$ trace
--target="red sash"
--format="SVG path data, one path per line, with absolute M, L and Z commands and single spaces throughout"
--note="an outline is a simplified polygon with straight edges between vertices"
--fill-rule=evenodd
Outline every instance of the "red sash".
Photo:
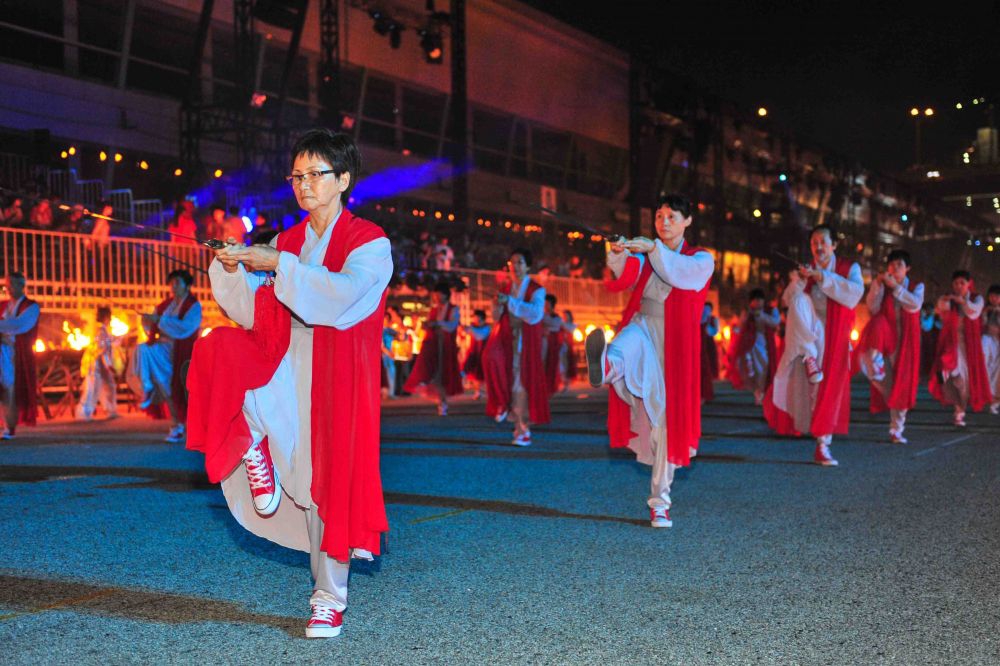
M 28 332 L 14 336 L 14 389 L 18 418 L 18 423 L 30 426 L 36 425 L 37 419 L 37 373 L 35 357 L 33 346 L 37 338 L 38 321 Z M 17 308 L 16 315 L 21 315 L 25 310 L 36 302 L 25 296 Z
M 671 465 L 684 466 L 689 465 L 691 449 L 697 449 L 701 432 L 700 384 L 701 380 L 701 317 L 710 283 L 709 279 L 700 291 L 673 288 L 664 303 L 664 371 L 666 394 L 667 457 Z M 628 273 L 639 277 L 617 329 L 621 330 L 639 309 L 642 293 L 652 274 L 652 267 L 648 257 L 639 271 L 637 258 L 629 257 L 620 279 L 605 283 L 611 291 L 627 288 L 626 280 L 622 280 Z M 611 448 L 627 447 L 630 440 L 636 436 L 630 429 L 631 409 L 619 397 L 613 387 L 609 387 L 609 406 L 608 425 Z M 680 251 L 681 255 L 690 256 L 702 250 L 685 242 Z
M 700 324 L 701 357 L 701 397 L 705 402 L 714 399 L 714 389 L 713 382 L 718 376 L 719 372 L 718 351 L 714 338 L 708 334 L 707 330 L 710 320 Z
M 482 354 L 485 346 L 486 340 L 480 340 L 470 334 L 471 340 L 465 359 L 462 366 L 462 372 L 480 382 L 484 381 L 482 358 Z
M 884 289 L 882 303 L 878 313 L 869 320 L 859 338 L 859 344 L 854 353 L 856 358 L 868 350 L 877 350 L 887 358 L 898 351 L 894 367 L 893 385 L 887 398 L 872 385 L 870 394 L 870 412 L 876 413 L 892 409 L 910 409 L 915 405 L 919 376 L 920 342 L 920 313 L 899 309 L 900 331 L 896 325 L 896 300 L 888 289 Z M 856 362 L 853 367 L 860 367 Z
M 755 344 L 757 335 L 756 320 L 752 312 L 748 311 L 740 329 L 730 341 L 730 352 L 726 355 L 728 359 L 726 377 L 734 388 L 738 390 L 745 388 L 740 370 L 739 362 L 752 350 Z M 775 341 L 775 330 L 771 327 L 765 325 L 763 331 L 768 356 L 767 379 L 766 385 L 770 384 L 776 370 L 778 357 Z
M 513 357 L 513 335 L 508 311 L 505 307 L 503 313 L 494 325 L 483 352 L 483 365 L 487 388 L 486 414 L 493 417 L 509 410 L 511 402 Z M 542 324 L 529 325 L 521 321 L 521 343 L 522 347 L 520 363 L 521 384 L 527 392 L 530 421 L 535 424 L 544 424 L 550 422 L 549 396 L 541 354 Z M 530 279 L 525 294 L 525 301 L 531 301 L 533 294 L 542 286 Z M 500 293 L 509 294 L 512 286 L 509 281 L 499 286 Z
M 564 336 L 562 329 L 553 332 L 549 331 L 545 331 L 545 335 L 547 340 L 547 345 L 545 361 L 545 368 L 546 378 L 550 396 L 559 390 L 561 381 L 559 374 L 559 358 Z
M 198 337 L 198 330 L 187 338 L 173 340 L 172 351 L 171 399 L 179 422 L 184 424 L 187 418 L 188 398 L 181 368 L 187 362 L 191 359 L 194 345 Z M 178 310 L 177 318 L 182 319 L 198 300 L 190 292 Z M 162 316 L 172 303 L 174 297 L 168 297 L 155 308 L 155 314 Z M 152 343 L 160 339 L 160 333 L 158 324 L 153 324 L 150 329 L 149 339 Z M 161 418 L 165 417 L 160 406 L 153 406 L 147 411 L 155 418 Z
M 414 366 L 404 386 L 405 391 L 412 393 L 423 387 L 430 398 L 438 398 L 437 390 L 431 384 L 436 376 L 439 365 L 441 370 L 441 382 L 447 396 L 462 394 L 463 388 L 458 364 L 457 331 L 448 332 L 436 327 L 426 328 L 426 334 L 419 354 L 414 362 Z M 429 312 L 427 321 L 437 321 L 439 307 L 435 306 Z M 446 307 L 444 321 L 449 321 L 455 307 L 449 303 Z
M 936 354 L 928 386 L 930 394 L 944 404 L 950 404 L 942 389 L 941 372 L 954 370 L 957 365 L 958 353 L 958 337 L 960 328 L 965 346 L 966 361 L 968 372 L 969 407 L 974 411 L 979 411 L 992 402 L 992 393 L 990 387 L 982 347 L 981 316 L 971 320 L 953 306 L 943 318 L 943 324 L 938 339 Z

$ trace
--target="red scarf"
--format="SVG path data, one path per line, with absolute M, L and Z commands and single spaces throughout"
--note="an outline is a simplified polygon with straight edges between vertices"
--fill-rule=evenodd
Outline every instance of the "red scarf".
M 37 338 L 38 324 L 37 319 L 35 325 L 28 331 L 14 337 L 14 365 L 15 377 L 14 390 L 18 416 L 18 423 L 30 426 L 36 425 L 37 419 L 37 374 L 35 356 L 33 347 Z M 22 315 L 25 310 L 36 302 L 25 296 L 17 307 L 16 316 Z
M 275 298 L 273 286 L 261 286 L 255 293 L 253 329 L 249 330 L 231 327 L 218 327 L 195 343 L 187 379 L 189 398 L 186 448 L 204 453 L 206 472 L 211 483 L 219 483 L 241 463 L 252 441 L 250 430 L 242 412 L 246 391 L 261 388 L 269 382 L 288 348 L 290 336 L 290 311 Z
M 195 343 L 198 338 L 198 330 L 190 336 L 182 339 L 174 339 L 172 349 L 172 363 L 173 373 L 171 379 L 171 398 L 179 423 L 185 423 L 187 418 L 188 400 L 184 379 L 185 374 L 183 368 L 184 364 L 190 361 Z M 190 292 L 178 310 L 177 318 L 182 319 L 198 300 Z M 162 316 L 174 301 L 173 297 L 169 297 L 160 303 L 155 309 L 156 314 Z M 154 323 L 150 328 L 149 337 L 150 343 L 159 340 L 160 334 L 158 323 Z M 152 406 L 148 411 L 154 418 L 165 418 L 161 406 Z
M 877 350 L 887 358 L 898 351 L 898 355 L 895 362 L 893 383 L 888 398 L 872 385 L 870 394 L 870 411 L 875 414 L 889 409 L 908 410 L 915 405 L 919 379 L 920 339 L 920 313 L 901 309 L 899 314 L 900 330 L 896 326 L 896 300 L 888 289 L 884 289 L 883 299 L 878 313 L 869 320 L 859 338 L 859 344 L 854 352 L 855 358 L 869 350 Z M 852 367 L 860 367 L 857 362 Z
M 971 319 L 967 317 L 953 305 L 944 316 L 942 328 L 938 337 L 935 361 L 932 367 L 928 388 L 932 396 L 944 404 L 950 404 L 942 389 L 941 372 L 954 370 L 957 365 L 958 355 L 958 337 L 960 328 L 965 345 L 966 363 L 968 370 L 969 407 L 974 411 L 979 411 L 993 401 L 983 354 L 981 334 L 981 317 Z
M 691 449 L 697 449 L 701 432 L 700 384 L 701 380 L 701 317 L 710 283 L 709 279 L 702 289 L 696 291 L 672 288 L 664 303 L 664 332 L 664 369 L 666 396 L 667 455 L 670 464 L 685 466 L 689 464 Z M 652 274 L 652 266 L 647 257 L 640 272 L 637 258 L 630 256 L 620 278 L 605 284 L 611 291 L 618 290 L 626 284 L 625 276 L 638 274 L 638 278 L 617 330 L 621 330 L 639 310 L 643 291 Z M 611 447 L 616 448 L 626 447 L 635 436 L 630 427 L 631 409 L 617 394 L 613 387 L 609 387 L 609 407 L 608 424 Z M 679 253 L 689 257 L 702 250 L 685 242 Z
M 509 409 L 511 403 L 513 356 L 513 335 L 508 311 L 505 307 L 503 312 L 493 328 L 484 349 L 483 356 L 484 373 L 487 385 L 487 401 L 486 412 L 488 416 L 494 417 Z M 535 424 L 544 424 L 550 422 L 549 396 L 541 352 L 542 323 L 531 325 L 521 321 L 521 351 L 520 364 L 521 384 L 527 392 L 530 421 Z M 529 302 L 541 285 L 529 279 L 524 300 Z M 509 281 L 500 286 L 499 293 L 510 294 L 512 285 Z
M 448 396 L 458 395 L 464 392 L 458 363 L 457 330 L 449 332 L 436 327 L 426 328 L 426 334 L 419 354 L 414 362 L 414 366 L 403 388 L 406 392 L 414 393 L 423 386 L 426 390 L 428 397 L 438 398 L 437 389 L 431 385 L 440 364 L 442 386 Z M 428 321 L 438 321 L 440 306 L 433 306 L 428 314 Z M 455 306 L 449 303 L 446 307 L 443 322 L 450 322 Z

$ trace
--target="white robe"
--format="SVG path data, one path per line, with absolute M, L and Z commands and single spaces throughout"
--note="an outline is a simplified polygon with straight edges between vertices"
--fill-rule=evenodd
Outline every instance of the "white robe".
M 293 312 L 290 345 L 271 380 L 261 388 L 247 391 L 243 411 L 255 443 L 267 436 L 278 480 L 285 495 L 274 515 L 263 519 L 255 511 L 244 464 L 240 464 L 222 482 L 222 488 L 233 515 L 242 526 L 257 535 L 293 549 L 310 552 L 306 512 L 314 503 L 311 496 L 311 411 L 313 326 L 322 325 L 345 330 L 364 320 L 376 311 L 392 273 L 391 247 L 387 238 L 376 239 L 353 250 L 348 256 L 340 273 L 331 272 L 322 266 L 337 218 L 319 238 L 309 225 L 300 254 L 281 252 L 274 284 L 276 297 Z M 214 296 L 227 315 L 242 327 L 253 328 L 254 291 L 264 282 L 264 274 L 248 273 L 241 264 L 235 273 L 227 273 L 218 261 L 212 261 L 209 274 Z M 270 244 L 276 247 L 277 237 Z
M 964 330 L 966 319 L 976 320 L 982 314 L 985 304 L 983 297 L 977 294 L 974 298 L 970 292 L 961 304 L 961 313 L 957 336 L 957 364 L 943 390 L 947 393 L 951 392 L 955 394 L 952 398 L 964 409 L 968 403 L 969 395 L 969 375 Z M 937 314 L 943 318 L 950 310 L 951 302 L 947 295 L 939 298 L 936 307 Z M 953 382 L 952 378 L 959 380 Z
M 784 349 L 773 382 L 773 405 L 792 416 L 797 431 L 809 433 L 818 386 L 808 382 L 803 362 L 804 357 L 813 356 L 821 368 L 823 362 L 825 330 L 828 298 L 851 309 L 856 307 L 864 292 L 863 278 L 858 263 L 852 263 L 847 278 L 842 277 L 835 272 L 836 257 L 832 254 L 827 268 L 822 270 L 822 277 L 809 294 L 805 293 L 806 281 L 798 279 L 791 281 L 781 297 L 788 309 Z M 829 433 L 813 433 L 817 435 L 826 435 Z
M 35 302 L 18 315 L 17 310 L 25 297 L 23 296 L 15 301 L 9 302 L 0 315 L 0 386 L 5 390 L 12 390 L 15 382 L 14 349 L 15 336 L 26 333 L 36 326 L 40 313 L 40 306 Z
M 744 358 L 736 360 L 737 365 L 745 386 L 755 391 L 763 392 L 766 388 L 768 376 L 768 367 L 770 362 L 767 341 L 767 335 L 771 335 L 780 324 L 780 315 L 776 307 L 769 310 L 762 309 L 757 312 L 748 312 L 746 316 L 754 318 L 756 330 L 756 334 L 753 345 Z
M 114 371 L 114 338 L 103 324 L 100 324 L 95 336 L 94 347 L 85 358 L 89 358 L 89 367 L 80 369 L 85 375 L 81 392 L 81 397 L 76 409 L 76 418 L 86 420 L 93 418 L 99 402 L 109 416 L 117 415 L 117 384 Z

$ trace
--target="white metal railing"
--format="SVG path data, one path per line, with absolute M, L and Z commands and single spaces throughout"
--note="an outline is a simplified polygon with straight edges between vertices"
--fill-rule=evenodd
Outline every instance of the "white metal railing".
M 227 320 L 211 297 L 207 274 L 189 267 L 208 268 L 212 255 L 208 249 L 196 244 L 116 237 L 100 244 L 85 234 L 6 228 L 0 228 L 0 265 L 4 276 L 14 271 L 23 271 L 28 281 L 28 293 L 40 303 L 43 312 L 68 314 L 81 313 L 106 304 L 118 309 L 149 311 L 170 293 L 165 277 L 176 268 L 188 268 L 194 276 L 193 292 L 202 302 L 205 326 L 218 326 Z M 607 292 L 599 280 L 547 276 L 543 281 L 546 289 L 557 297 L 559 310 L 571 310 L 577 323 L 601 325 L 617 322 L 625 303 L 625 294 Z M 473 309 L 489 309 L 503 274 L 493 271 L 459 269 L 455 271 L 469 287 L 456 300 L 462 307 L 463 321 L 469 321 Z

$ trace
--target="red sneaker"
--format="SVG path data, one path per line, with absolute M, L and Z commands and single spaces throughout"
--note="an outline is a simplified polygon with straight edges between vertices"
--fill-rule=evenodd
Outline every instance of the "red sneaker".
M 831 455 L 827 444 L 818 443 L 815 450 L 814 457 L 814 463 L 824 466 L 837 466 L 839 463 Z
M 650 508 L 651 526 L 655 528 L 667 528 L 672 526 L 672 522 L 669 515 L 669 509 L 662 507 L 658 508 Z
M 810 383 L 815 384 L 822 382 L 824 377 L 822 370 L 819 367 L 816 361 L 815 357 L 809 356 L 803 359 L 808 380 Z
M 255 509 L 259 515 L 266 517 L 272 515 L 278 507 L 281 493 L 278 488 L 277 475 L 273 465 L 269 450 L 266 440 L 260 444 L 253 444 L 248 451 L 244 459 L 252 497 Z
M 316 605 L 311 606 L 311 617 L 305 630 L 307 638 L 330 638 L 339 636 L 342 629 L 342 623 L 343 613 L 332 608 Z

